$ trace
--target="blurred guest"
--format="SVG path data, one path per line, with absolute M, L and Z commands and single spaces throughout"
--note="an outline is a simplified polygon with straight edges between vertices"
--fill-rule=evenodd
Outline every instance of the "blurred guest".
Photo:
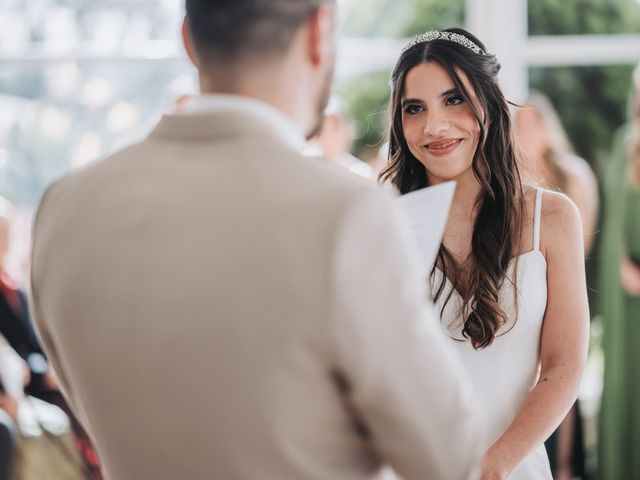
M 517 145 L 520 155 L 522 173 L 546 188 L 563 192 L 572 199 L 578 208 L 582 220 L 583 228 L 585 255 L 589 254 L 593 243 L 598 211 L 598 190 L 597 181 L 588 163 L 576 155 L 557 114 L 550 101 L 541 93 L 534 93 L 516 113 L 514 123 Z
M 630 123 L 619 130 L 614 138 L 612 153 L 607 164 L 605 179 L 605 209 L 600 271 L 601 281 L 601 309 L 605 329 L 604 335 L 605 368 L 602 403 L 600 414 L 599 457 L 600 477 L 605 480 L 640 479 L 640 339 L 640 65 L 633 74 L 634 97 Z
M 17 446 L 17 429 L 16 425 L 19 401 L 23 396 L 24 384 L 27 377 L 24 361 L 19 357 L 2 336 L 0 336 L 0 480 L 7 480 L 11 478 L 16 458 Z
M 33 394 L 43 389 L 46 384 L 45 378 L 48 368 L 29 318 L 26 297 L 9 273 L 5 267 L 10 246 L 11 230 L 11 225 L 14 215 L 14 208 L 5 198 L 0 198 L 0 333 L 4 336 L 11 346 L 27 363 L 31 372 L 31 380 L 27 386 L 28 393 Z
M 68 407 L 67 403 L 59 390 L 57 379 L 53 371 L 49 366 L 35 333 L 30 317 L 25 294 L 13 280 L 5 267 L 5 263 L 10 246 L 11 224 L 14 214 L 13 206 L 5 199 L 0 197 L 0 332 L 15 351 L 25 361 L 29 371 L 29 380 L 24 388 L 25 393 L 60 407 L 69 417 L 77 447 L 85 464 L 87 476 L 95 480 L 102 478 L 96 456 L 88 436 Z
M 5 393 L 0 392 L 0 480 L 10 480 L 12 475 L 16 458 L 17 444 L 17 438 L 15 422 L 15 418 L 8 412 L 12 410 L 17 411 L 17 402 Z
M 597 181 L 588 163 L 576 155 L 556 112 L 549 100 L 540 93 L 534 93 L 516 112 L 514 124 L 517 146 L 520 150 L 521 170 L 533 180 L 544 187 L 565 193 L 572 199 L 578 208 L 583 224 L 584 245 L 585 255 L 589 254 L 593 241 L 597 216 L 598 200 Z M 550 463 L 556 480 L 567 480 L 575 477 L 586 478 L 585 453 L 581 415 L 578 401 L 576 403 L 558 429 L 545 443 L 549 454 Z
M 319 130 L 310 141 L 310 148 L 304 152 L 307 154 L 322 157 L 330 163 L 338 165 L 363 178 L 374 179 L 374 173 L 373 168 L 350 153 L 353 141 L 354 126 L 346 117 L 338 100 L 332 99 L 325 112 L 321 126 Z

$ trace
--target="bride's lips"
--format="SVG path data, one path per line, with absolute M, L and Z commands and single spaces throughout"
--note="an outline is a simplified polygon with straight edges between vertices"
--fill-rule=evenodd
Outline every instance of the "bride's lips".
M 423 146 L 432 154 L 435 155 L 445 155 L 449 153 L 455 149 L 462 141 L 462 139 L 445 139 L 447 140 L 442 140 L 431 142 Z

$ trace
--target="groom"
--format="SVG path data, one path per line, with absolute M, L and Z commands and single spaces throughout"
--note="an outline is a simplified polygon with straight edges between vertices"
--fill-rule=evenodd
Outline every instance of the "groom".
M 32 299 L 39 333 L 71 404 L 93 437 L 108 477 L 115 480 L 236 479 L 369 479 L 386 462 L 405 479 L 467 479 L 481 453 L 477 450 L 478 419 L 474 414 L 473 399 L 458 361 L 446 344 L 431 306 L 426 301 L 424 278 L 416 270 L 419 261 L 407 244 L 407 230 L 386 194 L 299 154 L 305 139 L 317 129 L 329 92 L 335 56 L 335 4 L 328 0 L 188 0 L 183 41 L 199 73 L 202 95 L 182 114 L 165 116 L 145 140 L 55 183 L 45 193 L 36 218 L 32 270 Z

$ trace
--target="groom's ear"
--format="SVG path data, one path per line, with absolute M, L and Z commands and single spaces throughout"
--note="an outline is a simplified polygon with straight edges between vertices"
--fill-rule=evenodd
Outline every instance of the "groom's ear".
M 181 29 L 183 44 L 188 57 L 192 64 L 197 67 L 199 66 L 198 56 L 194 45 L 189 24 L 188 18 L 185 16 L 182 23 L 182 29 Z
M 311 17 L 306 22 L 304 26 L 306 30 L 307 48 L 310 62 L 316 67 L 333 61 L 336 50 L 336 15 L 335 6 L 331 4 L 325 4 L 317 9 Z

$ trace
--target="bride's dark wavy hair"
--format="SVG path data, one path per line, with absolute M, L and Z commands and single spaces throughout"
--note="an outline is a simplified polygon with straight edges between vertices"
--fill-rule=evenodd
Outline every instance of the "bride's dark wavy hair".
M 516 257 L 522 232 L 524 205 L 523 192 L 511 130 L 511 123 L 508 103 L 498 85 L 497 78 L 500 66 L 494 55 L 476 53 L 467 47 L 449 40 L 432 40 L 414 45 L 402 53 L 391 75 L 390 123 L 388 164 L 380 174 L 379 181 L 392 183 L 403 194 L 428 186 L 427 172 L 423 164 L 412 155 L 406 142 L 402 125 L 402 99 L 406 75 L 415 66 L 428 62 L 436 62 L 445 69 L 474 115 L 480 130 L 478 145 L 473 158 L 472 169 L 481 186 L 481 192 L 476 201 L 478 213 L 473 230 L 472 245 L 467 286 L 462 293 L 463 336 L 470 340 L 475 349 L 485 348 L 493 342 L 497 332 L 508 320 L 499 300 L 500 287 L 505 280 L 511 260 Z M 436 264 L 442 269 L 442 279 L 436 290 L 434 301 L 444 293 L 446 278 L 452 278 L 452 288 L 445 302 L 449 301 L 454 285 L 459 285 L 462 269 L 445 246 L 441 245 Z M 486 47 L 474 36 L 463 29 L 451 28 L 443 31 L 464 35 L 486 52 Z M 468 78 L 476 97 L 476 102 L 461 80 L 461 73 Z M 430 276 L 433 285 L 436 266 Z

